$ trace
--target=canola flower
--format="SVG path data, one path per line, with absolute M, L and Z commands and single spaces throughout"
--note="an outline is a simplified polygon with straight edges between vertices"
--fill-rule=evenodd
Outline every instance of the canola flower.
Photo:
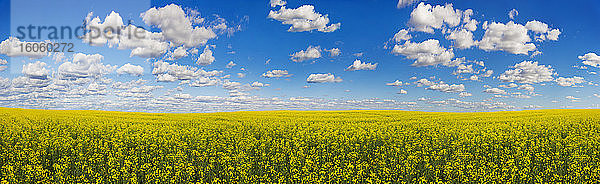
M 592 183 L 600 181 L 600 110 L 551 110 L 479 113 L 445 113 L 390 111 L 302 111 L 241 112 L 194 114 L 164 114 L 86 111 L 61 111 L 0 108 L 0 183 Z

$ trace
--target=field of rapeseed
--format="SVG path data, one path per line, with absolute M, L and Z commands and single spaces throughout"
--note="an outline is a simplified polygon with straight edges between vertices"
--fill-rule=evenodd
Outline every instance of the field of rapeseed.
M 504 182 L 523 183 L 590 183 L 600 181 L 600 110 L 553 110 L 481 113 L 439 113 L 392 111 L 306 111 L 241 112 L 198 114 L 162 114 L 86 111 L 59 111 L 12 109 L 0 108 L 0 183 L 253 183 L 258 182 L 273 183 L 458 183 Z

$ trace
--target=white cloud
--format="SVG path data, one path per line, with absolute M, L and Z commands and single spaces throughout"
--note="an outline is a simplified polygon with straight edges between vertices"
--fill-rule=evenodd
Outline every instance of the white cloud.
M 396 93 L 398 94 L 407 94 L 407 91 L 403 89 L 402 89 L 398 92 Z
M 546 37 L 547 39 L 555 41 L 559 39 L 558 38 L 561 33 L 562 32 L 558 29 L 553 29 L 547 33 Z
M 231 68 L 237 65 L 238 64 L 236 64 L 232 61 L 230 61 L 226 66 L 226 68 Z
M 262 74 L 262 77 L 269 78 L 273 78 L 288 77 L 289 75 L 288 71 L 286 70 L 273 70 L 271 71 L 267 71 L 267 72 Z
M 561 77 L 557 78 L 556 81 L 559 86 L 573 86 L 577 84 L 584 83 L 585 81 L 583 77 L 581 77 L 575 76 L 571 78 L 567 78 Z
M 424 32 L 430 33 L 434 33 L 434 29 L 440 29 L 446 26 L 451 27 L 455 27 L 459 25 L 461 21 L 462 11 L 457 9 L 455 10 L 452 4 L 447 4 L 444 6 L 437 5 L 433 6 L 429 4 L 420 3 L 411 13 L 409 24 L 414 30 Z
M 51 43 L 49 42 L 23 42 L 18 39 L 19 38 L 13 37 L 9 37 L 9 38 L 5 40 L 0 43 L 0 54 L 3 54 L 10 57 L 21 57 L 21 56 L 38 59 L 43 57 L 47 55 L 47 53 L 45 52 L 38 52 L 28 51 L 24 49 L 27 44 L 31 45 L 35 44 L 37 45 Z M 23 49 L 22 50 L 21 45 L 23 45 Z
M 398 8 L 402 8 L 420 1 L 425 1 L 423 0 L 398 0 L 397 7 Z
M 9 67 L 5 65 L 8 64 L 8 61 L 4 60 L 5 59 L 0 59 L 0 71 L 3 71 L 7 69 Z
M 174 50 L 172 55 L 175 60 L 180 58 L 185 57 L 189 54 L 188 53 L 185 47 L 183 46 L 181 46 L 179 47 Z
M 466 23 L 462 26 L 467 30 L 472 31 L 476 31 L 477 29 L 477 24 L 479 23 L 477 20 L 473 19 L 471 19 L 471 17 L 473 14 L 473 10 L 469 9 L 468 9 L 463 12 L 463 23 Z
M 328 50 L 326 49 L 323 50 L 330 53 L 330 57 L 335 57 L 340 55 L 341 54 L 341 50 L 338 48 L 333 48 Z
M 208 65 L 212 64 L 212 63 L 215 59 L 214 55 L 213 57 L 213 53 L 210 49 L 209 46 L 206 46 L 203 52 L 197 59 L 196 64 L 199 65 Z
M 406 41 L 403 45 L 395 45 L 392 51 L 392 53 L 406 56 L 409 59 L 415 59 L 415 62 L 411 65 L 416 66 L 434 66 L 440 64 L 446 66 L 455 66 L 459 64 L 452 60 L 454 58 L 454 54 L 452 49 L 448 49 L 441 47 L 438 40 L 433 39 L 429 39 L 420 43 L 414 43 L 410 41 Z
M 553 75 L 555 75 L 554 70 L 550 66 L 542 65 L 538 65 L 538 62 L 528 61 L 523 61 L 523 62 L 516 64 L 511 68 L 515 69 L 505 71 L 502 75 L 499 76 L 499 79 L 505 82 L 530 83 L 529 84 L 544 82 L 554 80 Z
M 157 82 L 173 82 L 177 80 L 177 77 L 171 75 L 167 73 L 163 73 L 165 74 L 161 74 L 157 75 Z
M 405 40 L 409 40 L 413 37 L 409 34 L 409 31 L 405 29 L 402 29 L 396 33 L 393 38 L 395 42 L 401 42 Z
M 459 64 L 461 65 L 458 65 L 456 70 L 453 73 L 453 75 L 457 75 L 467 73 L 473 73 L 475 72 L 473 68 L 473 65 L 471 64 L 467 65 L 463 64 Z
M 500 94 L 502 95 L 507 94 L 506 91 L 498 88 L 489 88 L 487 89 L 486 89 L 482 92 L 493 94 Z
M 432 85 L 426 88 L 426 89 L 430 90 L 434 90 L 449 93 L 456 93 L 465 91 L 465 88 L 463 84 L 458 84 L 460 85 L 455 84 L 451 84 L 451 85 L 440 82 L 440 83 Z
M 583 61 L 582 62 L 583 64 L 595 67 L 600 67 L 600 56 L 599 56 L 594 53 L 591 53 L 591 52 L 582 56 L 578 56 L 579 59 Z
M 461 49 L 467 49 L 473 46 L 477 45 L 477 41 L 473 41 L 473 33 L 465 29 L 458 29 L 451 32 L 450 35 L 446 36 L 446 39 L 451 40 L 453 40 L 454 46 L 455 47 Z
M 529 30 L 530 30 L 537 34 L 535 35 L 536 41 L 542 41 L 546 40 L 546 39 L 555 41 L 558 40 L 558 37 L 561 33 L 559 29 L 553 29 L 549 28 L 547 24 L 539 21 L 534 20 L 526 23 L 525 27 Z
M 295 62 L 303 62 L 301 61 L 316 59 L 321 57 L 321 49 L 319 46 L 313 47 L 314 46 L 309 46 L 306 50 L 302 50 L 295 53 L 291 55 L 291 60 Z
M 364 63 L 357 59 L 357 60 L 354 61 L 353 64 L 346 68 L 345 71 L 349 71 L 364 70 L 375 70 L 378 64 L 379 63 L 371 64 L 373 63 L 368 63 L 364 62 Z
M 25 75 L 30 78 L 41 79 L 47 79 L 47 78 L 50 73 L 50 71 L 46 68 L 47 64 L 45 62 L 37 61 L 34 63 L 30 63 L 23 65 L 22 72 Z
M 308 78 L 305 80 L 309 83 L 315 83 L 336 82 L 334 83 L 342 82 L 342 79 L 339 77 L 335 77 L 333 74 L 329 73 L 327 74 L 310 74 Z
M 414 83 L 418 86 L 416 87 L 429 86 L 436 84 L 435 83 L 435 82 L 430 81 L 427 79 L 421 79 L 417 81 Z
M 408 85 L 411 83 L 404 83 L 398 80 L 395 81 L 391 83 L 386 83 L 387 86 L 399 86 Z
M 139 36 L 126 35 L 122 35 L 119 40 L 118 49 L 131 49 L 130 57 L 135 56 L 145 58 L 154 58 L 159 57 L 166 53 L 169 48 L 169 43 L 164 41 L 164 37 L 162 33 L 155 33 L 147 31 L 141 28 L 136 27 L 133 25 L 128 25 L 121 33 L 133 33 L 137 30 Z
M 144 71 L 143 67 L 137 65 L 133 65 L 129 63 L 128 63 L 124 65 L 123 66 L 116 70 L 116 73 L 120 75 L 127 74 L 135 76 L 140 76 L 142 75 Z
M 158 8 L 153 7 L 141 14 L 143 21 L 148 25 L 155 26 L 161 29 L 163 34 L 166 39 L 172 42 L 177 46 L 184 45 L 187 47 L 193 47 L 205 44 L 208 40 L 216 37 L 216 34 L 211 29 L 200 26 L 193 27 L 192 23 L 180 6 L 173 4 L 171 4 L 164 7 Z
M 123 21 L 121 17 L 117 12 L 111 11 L 111 13 L 104 18 L 106 19 L 102 22 L 100 18 L 96 17 L 90 20 L 92 15 L 91 11 L 86 18 L 86 30 L 88 30 L 87 34 L 83 35 L 82 41 L 91 45 L 97 46 L 101 46 L 107 44 L 111 45 L 118 44 L 119 40 L 118 33 L 122 27 L 124 27 Z M 110 30 L 106 33 L 105 30 Z
M 483 77 L 491 77 L 489 76 L 493 75 L 494 71 L 492 70 L 488 70 L 490 69 L 486 70 L 487 71 L 480 76 Z
M 218 78 L 208 77 L 201 77 L 196 80 L 192 81 L 189 85 L 192 87 L 199 87 L 214 86 L 218 84 L 219 83 L 219 79 Z
M 494 22 L 484 27 L 486 30 L 484 36 L 478 45 L 480 49 L 487 51 L 504 51 L 509 52 L 515 54 L 523 54 L 528 55 L 528 52 L 536 50 L 536 46 L 532 43 L 530 43 L 531 39 L 525 26 L 510 21 L 506 24 L 498 23 Z
M 518 87 L 518 85 L 514 83 L 510 83 L 507 85 L 499 85 L 499 87 L 506 88 L 513 88 Z
M 80 53 L 73 54 L 73 62 L 66 62 L 62 64 L 58 67 L 58 73 L 61 77 L 74 79 L 79 78 L 97 78 L 109 73 L 116 69 L 117 66 L 105 65 L 100 62 L 105 58 L 99 54 L 88 55 Z
M 517 15 L 518 17 L 519 12 L 515 9 L 511 9 L 513 10 L 509 11 L 509 15 L 508 13 L 510 19 L 514 19 Z
M 428 79 L 421 79 L 415 82 L 418 88 L 419 87 L 427 86 L 427 88 L 425 89 L 439 91 L 449 93 L 457 93 L 465 91 L 465 86 L 462 84 L 446 84 L 446 83 L 442 81 L 438 82 L 429 81 Z
M 459 97 L 468 97 L 472 96 L 472 94 L 467 92 L 461 92 L 460 94 L 459 92 Z
M 531 21 L 528 21 L 525 26 L 527 29 L 536 33 L 545 33 L 549 31 L 549 29 L 548 25 L 542 22 L 535 20 Z
M 518 87 L 519 90 L 526 90 L 531 92 L 535 90 L 535 89 L 532 85 L 528 84 L 525 84 Z
M 576 101 L 580 99 L 581 98 L 579 98 L 572 96 L 567 96 L 564 98 L 569 99 L 573 101 Z
M 162 33 L 155 33 L 147 31 L 145 29 L 132 25 L 125 26 L 121 17 L 119 14 L 113 11 L 105 17 L 103 23 L 100 18 L 96 17 L 90 20 L 89 20 L 93 13 L 88 14 L 86 28 L 88 32 L 83 36 L 82 41 L 94 46 L 100 46 L 107 45 L 110 47 L 116 47 L 119 49 L 131 49 L 130 57 L 136 56 L 144 58 L 151 58 L 158 57 L 166 53 L 169 47 L 168 43 L 164 41 L 164 37 Z M 102 32 L 106 29 L 113 30 L 112 32 Z
M 172 82 L 178 80 L 187 80 L 196 79 L 199 77 L 211 77 L 219 75 L 223 72 L 215 70 L 211 71 L 205 71 L 201 69 L 198 69 L 194 67 L 183 65 L 179 65 L 174 63 L 172 64 L 162 61 L 158 61 L 153 64 L 153 69 L 152 74 L 157 76 L 157 80 L 163 82 Z
M 267 84 L 261 83 L 257 81 L 256 81 L 252 83 L 251 86 L 252 87 L 266 87 L 271 85 L 269 84 Z
M 270 6 L 272 7 L 283 6 L 287 4 L 287 2 L 283 0 L 270 0 Z
M 291 25 L 288 31 L 291 32 L 300 32 L 316 30 L 322 32 L 331 32 L 335 31 L 340 28 L 341 23 L 329 24 L 330 21 L 327 14 L 323 15 L 314 11 L 314 6 L 310 5 L 304 5 L 295 9 L 287 9 L 284 5 L 277 11 L 270 11 L 268 17 L 282 22 L 284 24 Z

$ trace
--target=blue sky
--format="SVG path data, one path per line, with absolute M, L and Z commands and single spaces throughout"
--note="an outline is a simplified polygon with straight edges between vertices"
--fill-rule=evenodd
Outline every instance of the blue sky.
M 489 111 L 558 108 L 597 108 L 600 101 L 597 72 L 600 65 L 600 35 L 600 2 L 583 0 L 570 3 L 555 1 L 327 1 L 155 1 L 144 0 L 124 1 L 72 1 L 50 2 L 35 0 L 13 1 L 1 0 L 0 59 L 6 61 L 0 75 L 0 106 L 51 109 L 90 109 L 159 112 L 209 112 L 218 111 L 295 109 L 302 110 L 366 109 L 393 109 L 435 111 Z M 121 30 L 131 23 L 156 37 L 133 40 L 114 39 L 93 45 L 79 39 L 33 39 L 29 37 L 16 40 L 18 26 L 81 26 L 87 16 L 89 27 L 115 25 Z M 56 53 L 25 53 L 16 51 L 18 43 L 74 43 L 74 52 Z M 273 70 L 287 71 L 279 76 L 266 77 Z M 107 17 L 123 24 L 110 24 Z

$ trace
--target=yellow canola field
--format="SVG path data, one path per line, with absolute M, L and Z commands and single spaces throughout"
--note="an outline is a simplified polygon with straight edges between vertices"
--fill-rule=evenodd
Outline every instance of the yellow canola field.
M 88 111 L 61 111 L 0 108 L 0 183 L 304 183 L 544 183 L 592 183 L 600 181 L 600 110 L 550 110 L 479 113 L 443 113 L 392 111 L 280 111 L 189 114 L 164 114 Z

